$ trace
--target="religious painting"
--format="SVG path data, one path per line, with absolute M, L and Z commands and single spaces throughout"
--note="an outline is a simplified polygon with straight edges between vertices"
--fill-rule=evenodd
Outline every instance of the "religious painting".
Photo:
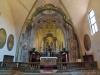
M 91 47 L 91 42 L 90 38 L 88 34 L 85 34 L 84 37 L 84 46 L 87 51 L 89 51 Z
M 9 51 L 11 51 L 14 45 L 14 37 L 11 33 L 11 35 L 9 35 L 7 42 L 7 47 Z
M 6 42 L 6 37 L 7 37 L 5 29 L 1 28 L 0 31 L 0 49 L 3 48 Z

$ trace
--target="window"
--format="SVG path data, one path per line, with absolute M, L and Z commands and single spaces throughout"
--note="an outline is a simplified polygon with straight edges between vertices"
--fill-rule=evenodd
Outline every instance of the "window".
M 90 26 L 91 34 L 94 35 L 97 31 L 98 33 L 98 28 L 96 23 L 95 14 L 93 10 L 91 11 L 90 12 L 88 16 L 88 18 Z

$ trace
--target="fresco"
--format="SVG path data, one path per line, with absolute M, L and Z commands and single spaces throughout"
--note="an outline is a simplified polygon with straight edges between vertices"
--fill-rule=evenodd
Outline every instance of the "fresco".
M 14 36 L 11 34 L 10 34 L 7 41 L 7 47 L 9 51 L 11 51 L 14 45 Z
M 0 49 L 3 48 L 6 42 L 6 37 L 7 37 L 5 29 L 1 28 L 0 31 Z

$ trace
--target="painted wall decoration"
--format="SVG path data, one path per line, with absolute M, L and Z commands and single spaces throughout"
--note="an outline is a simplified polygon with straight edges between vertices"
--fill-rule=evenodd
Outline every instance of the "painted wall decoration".
M 0 49 L 3 48 L 6 42 L 6 39 L 7 35 L 5 29 L 1 28 L 0 31 Z
M 7 47 L 9 51 L 11 51 L 14 45 L 14 36 L 11 34 L 10 34 L 7 41 Z
M 84 46 L 87 51 L 89 51 L 91 47 L 91 40 L 88 34 L 85 34 L 84 37 Z

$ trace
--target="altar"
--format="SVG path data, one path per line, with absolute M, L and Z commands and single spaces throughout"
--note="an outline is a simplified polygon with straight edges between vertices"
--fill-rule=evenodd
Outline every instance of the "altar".
M 40 70 L 41 68 L 40 72 L 43 73 L 53 73 L 57 72 L 57 57 L 40 57 Z

